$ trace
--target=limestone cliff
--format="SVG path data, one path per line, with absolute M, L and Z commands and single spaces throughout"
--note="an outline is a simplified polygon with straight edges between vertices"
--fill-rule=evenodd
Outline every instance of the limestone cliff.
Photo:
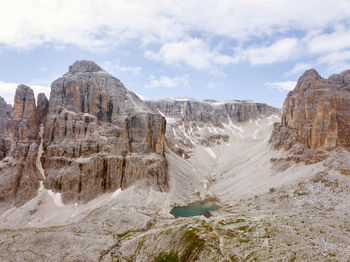
M 228 141 L 228 136 L 219 130 L 228 127 L 232 129 L 239 128 L 239 125 L 247 121 L 250 121 L 280 113 L 279 109 L 260 103 L 256 103 L 252 101 L 243 101 L 235 100 L 220 102 L 213 100 L 198 100 L 187 98 L 173 98 L 175 99 L 147 100 L 144 102 L 155 112 L 160 113 L 166 117 L 168 129 L 166 133 L 167 143 L 171 150 L 186 159 L 191 157 L 192 153 L 192 147 L 197 143 L 208 146 L 210 145 Z
M 35 163 L 38 151 L 39 139 L 39 123 L 36 112 L 36 105 L 33 90 L 24 85 L 20 85 L 17 89 L 14 101 L 14 105 L 9 125 L 9 139 L 11 144 L 11 148 L 9 152 L 9 158 L 4 159 L 0 164 L 0 206 L 15 204 L 16 205 L 21 205 L 36 195 L 39 184 L 40 177 L 37 171 L 36 163 Z
M 45 121 L 43 141 L 44 149 L 42 160 L 46 178 L 44 182 L 45 187 L 61 193 L 64 201 L 84 201 L 89 200 L 103 193 L 127 187 L 141 181 L 160 191 L 167 190 L 167 165 L 164 153 L 166 123 L 164 118 L 159 114 L 151 112 L 135 94 L 127 90 L 120 81 L 104 71 L 92 61 L 78 61 L 69 67 L 69 72 L 52 83 L 48 114 Z
M 10 143 L 8 131 L 8 127 L 10 118 L 10 115 L 12 110 L 12 106 L 6 103 L 4 99 L 0 96 L 0 161 L 8 155 L 10 148 Z
M 289 93 L 284 103 L 281 124 L 275 124 L 270 140 L 273 146 L 277 149 L 283 148 L 288 150 L 297 145 L 301 145 L 305 148 L 315 151 L 320 150 L 331 150 L 337 147 L 341 147 L 350 150 L 350 70 L 345 71 L 340 74 L 333 75 L 326 79 L 322 78 L 315 70 L 312 69 L 307 71 L 300 77 L 294 90 Z

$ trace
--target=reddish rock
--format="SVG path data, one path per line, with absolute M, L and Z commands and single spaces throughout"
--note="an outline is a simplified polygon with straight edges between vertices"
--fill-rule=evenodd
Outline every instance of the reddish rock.
M 8 130 L 9 121 L 10 119 L 10 115 L 12 110 L 12 106 L 6 103 L 4 99 L 0 96 L 0 161 L 7 156 L 10 150 L 11 143 L 10 142 Z
M 303 145 L 306 149 L 317 150 L 331 150 L 337 147 L 342 147 L 350 151 L 350 70 L 345 71 L 340 74 L 330 76 L 328 79 L 323 79 L 314 69 L 306 71 L 300 78 L 294 90 L 289 93 L 284 103 L 281 124 L 275 124 L 273 132 L 269 141 L 276 149 L 283 148 L 287 150 L 298 144 Z
M 7 205 L 21 205 L 32 198 L 37 194 L 37 190 L 39 186 L 39 177 L 35 163 L 38 151 L 38 142 L 39 122 L 37 118 L 35 100 L 33 90 L 24 85 L 19 85 L 16 91 L 12 116 L 9 123 L 9 134 L 11 145 L 10 158 L 2 161 L 0 164 L 0 207 Z
M 161 115 L 151 112 L 135 94 L 127 90 L 120 81 L 104 71 L 92 61 L 77 61 L 69 68 L 69 72 L 52 83 L 49 107 L 44 129 L 44 153 L 42 159 L 46 177 L 44 186 L 62 194 L 63 201 L 86 201 L 106 192 L 114 191 L 119 188 L 123 189 L 139 182 L 160 191 L 167 190 L 167 164 L 164 156 L 166 120 Z
M 36 109 L 37 113 L 37 117 L 40 124 L 45 123 L 47 114 L 48 113 L 49 103 L 49 102 L 45 94 L 43 93 L 39 93 L 38 96 L 37 101 L 37 105 Z

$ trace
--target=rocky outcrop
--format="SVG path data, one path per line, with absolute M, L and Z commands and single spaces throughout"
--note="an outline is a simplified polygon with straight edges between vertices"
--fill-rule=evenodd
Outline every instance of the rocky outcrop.
M 299 150 L 301 144 L 305 151 L 309 150 L 318 151 L 331 150 L 337 147 L 341 147 L 350 150 L 350 70 L 345 71 L 340 74 L 333 75 L 326 79 L 322 78 L 315 70 L 312 69 L 307 71 L 300 77 L 294 90 L 289 93 L 283 105 L 283 112 L 280 124 L 275 123 L 273 132 L 270 139 L 270 143 L 277 149 L 283 148 L 288 150 L 298 145 Z M 315 157 L 315 161 L 324 159 Z
M 39 181 L 40 177 L 37 171 L 36 163 L 35 163 L 38 151 L 39 127 L 39 123 L 36 112 L 36 105 L 33 90 L 23 84 L 17 87 L 12 114 L 9 124 L 9 137 L 11 144 L 11 149 L 9 153 L 10 158 L 3 160 L 0 165 L 0 201 L 2 206 L 11 204 L 20 205 L 32 198 L 37 194 L 37 190 L 39 186 Z
M 195 143 L 206 146 L 210 146 L 224 142 L 228 142 L 229 136 L 220 130 L 227 128 L 232 129 L 239 128 L 238 125 L 247 121 L 258 119 L 281 113 L 279 109 L 263 104 L 250 101 L 242 101 L 236 100 L 221 102 L 213 100 L 198 100 L 187 98 L 175 98 L 173 99 L 151 100 L 145 100 L 146 105 L 151 108 L 153 112 L 162 114 L 166 117 L 168 129 L 166 133 L 167 143 L 171 150 L 186 159 L 190 158 L 192 154 L 192 148 Z
M 157 190 L 163 191 L 167 190 L 167 165 L 164 156 L 166 121 L 160 114 L 151 112 L 135 94 L 127 90 L 120 81 L 104 71 L 92 61 L 78 61 L 69 67 L 69 72 L 52 83 L 49 109 L 44 127 L 42 162 L 46 178 L 44 182 L 45 187 L 61 193 L 64 201 L 87 201 L 103 193 L 127 187 L 141 181 Z
M 45 123 L 47 114 L 48 113 L 49 103 L 49 102 L 45 94 L 43 93 L 39 93 L 38 95 L 37 102 L 37 106 L 36 111 L 39 123 L 41 124 Z
M 158 109 L 163 114 L 170 118 L 182 119 L 187 122 L 191 121 L 195 122 L 210 123 L 220 128 L 224 123 L 228 123 L 228 117 L 231 121 L 242 122 L 249 120 L 254 120 L 262 117 L 280 113 L 279 109 L 261 103 L 257 103 L 250 101 L 242 101 L 236 100 L 220 102 L 213 100 L 203 100 L 201 101 L 193 99 L 178 99 L 153 100 L 144 101 L 155 113 Z
M 10 117 L 10 115 L 12 110 L 12 106 L 6 103 L 4 99 L 0 96 L 0 161 L 7 156 L 10 150 L 10 148 L 11 144 L 9 139 L 8 128 Z

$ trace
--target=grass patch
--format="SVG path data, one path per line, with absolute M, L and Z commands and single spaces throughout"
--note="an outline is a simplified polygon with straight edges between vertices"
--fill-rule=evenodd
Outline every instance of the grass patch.
M 230 255 L 230 257 L 229 257 L 232 262 L 239 262 L 240 260 L 237 256 L 233 254 L 234 255 Z
M 178 262 L 180 261 L 178 256 L 177 252 L 171 251 L 169 252 L 163 252 L 158 255 L 155 259 L 154 262 Z
M 246 243 L 250 242 L 250 239 L 247 237 L 243 237 L 245 238 L 238 238 L 238 242 L 241 243 Z
M 238 227 L 238 229 L 242 231 L 247 231 L 249 228 L 249 226 L 247 225 L 243 226 Z
M 184 244 L 185 248 L 182 254 L 181 253 L 180 261 L 197 261 L 197 259 L 200 253 L 204 247 L 206 240 L 202 239 L 196 234 L 196 230 L 193 228 L 184 233 L 181 239 L 181 240 Z
M 128 236 L 130 232 L 128 231 L 118 234 L 115 235 L 119 238 L 122 238 Z

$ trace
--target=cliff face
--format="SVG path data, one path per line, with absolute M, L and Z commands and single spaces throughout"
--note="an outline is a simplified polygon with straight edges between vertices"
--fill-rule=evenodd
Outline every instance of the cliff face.
M 38 102 L 36 106 L 33 90 L 21 84 L 17 89 L 13 109 L 9 120 L 11 108 L 0 100 L 0 127 L 4 130 L 2 138 L 1 157 L 9 156 L 0 163 L 0 209 L 13 205 L 20 205 L 37 195 L 41 180 L 45 188 L 61 194 L 63 202 L 88 201 L 103 193 L 126 188 L 137 183 L 162 191 L 168 190 L 167 163 L 164 156 L 166 121 L 160 114 L 151 112 L 135 94 L 127 90 L 120 81 L 104 71 L 92 61 L 78 61 L 69 67 L 69 72 L 52 83 L 50 102 L 43 93 L 38 95 Z M 44 175 L 39 171 L 41 163 L 44 170 Z
M 257 103 L 250 101 L 232 101 L 220 102 L 213 100 L 204 100 L 200 101 L 192 99 L 178 99 L 150 100 L 145 103 L 154 111 L 160 110 L 159 111 L 168 117 L 182 119 L 188 122 L 190 121 L 206 123 L 210 123 L 217 127 L 222 126 L 223 123 L 227 123 L 229 118 L 233 121 L 238 122 L 242 122 L 259 118 L 263 116 L 268 116 L 275 113 L 279 113 L 279 110 L 265 104 Z
M 321 149 L 330 150 L 340 146 L 350 150 L 350 70 L 345 71 L 340 74 L 332 75 L 327 79 L 323 79 L 314 69 L 306 71 L 300 78 L 294 90 L 289 93 L 284 103 L 281 124 L 275 124 L 273 132 L 271 136 L 270 141 L 275 148 L 283 148 L 287 150 L 291 149 L 294 145 L 299 144 L 303 145 L 307 149 L 317 150 Z
M 61 193 L 64 201 L 89 200 L 104 192 L 114 191 L 119 188 L 125 188 L 141 180 L 158 190 L 162 191 L 167 190 L 167 165 L 164 156 L 164 151 L 166 122 L 163 116 L 151 112 L 136 95 L 126 89 L 119 80 L 104 71 L 94 63 L 89 61 L 78 61 L 69 68 L 69 72 L 52 83 L 49 110 L 44 127 L 42 161 L 46 178 L 44 183 L 46 187 Z
M 9 138 L 11 145 L 11 149 L 8 155 L 10 158 L 3 160 L 0 165 L 0 201 L 2 205 L 9 204 L 21 205 L 36 195 L 39 184 L 40 175 L 37 171 L 36 162 L 35 164 L 38 151 L 39 139 L 39 123 L 36 111 L 36 105 L 33 90 L 24 85 L 19 85 L 16 91 L 13 110 L 9 124 Z
M 202 101 L 187 99 L 180 99 L 152 101 L 144 101 L 124 87 L 121 82 L 90 61 L 77 61 L 70 67 L 68 72 L 52 83 L 50 101 L 43 94 L 39 94 L 36 105 L 33 91 L 29 87 L 22 85 L 18 87 L 10 120 L 7 121 L 10 109 L 7 105 L 1 105 L 3 121 L 0 126 L 9 131 L 8 135 L 4 132 L 5 145 L 1 156 L 9 156 L 0 162 L 0 203 L 20 205 L 37 195 L 41 180 L 45 189 L 61 194 L 63 202 L 88 201 L 104 193 L 126 188 L 136 184 L 162 191 L 168 190 L 168 169 L 165 154 L 166 144 L 179 155 L 188 159 L 195 144 L 210 145 L 228 141 L 230 132 L 242 131 L 240 124 L 245 122 L 280 113 L 278 109 L 262 104 L 246 101 L 236 101 L 220 102 L 208 100 Z
M 11 144 L 9 139 L 8 128 L 10 117 L 10 115 L 12 110 L 12 106 L 6 103 L 4 99 L 0 96 L 0 161 L 7 156 L 10 150 L 10 148 Z
M 250 101 L 230 101 L 220 102 L 212 100 L 205 100 L 201 101 L 192 99 L 182 98 L 176 99 L 150 100 L 144 102 L 151 108 L 153 112 L 158 112 L 165 116 L 167 121 L 167 131 L 166 133 L 167 143 L 171 150 L 186 159 L 191 157 L 194 143 L 197 143 L 208 146 L 212 144 L 216 144 L 228 141 L 229 137 L 219 130 L 229 127 L 231 129 L 239 128 L 239 125 L 247 121 L 270 116 L 274 114 L 280 114 L 280 110 L 265 104 L 257 103 Z

